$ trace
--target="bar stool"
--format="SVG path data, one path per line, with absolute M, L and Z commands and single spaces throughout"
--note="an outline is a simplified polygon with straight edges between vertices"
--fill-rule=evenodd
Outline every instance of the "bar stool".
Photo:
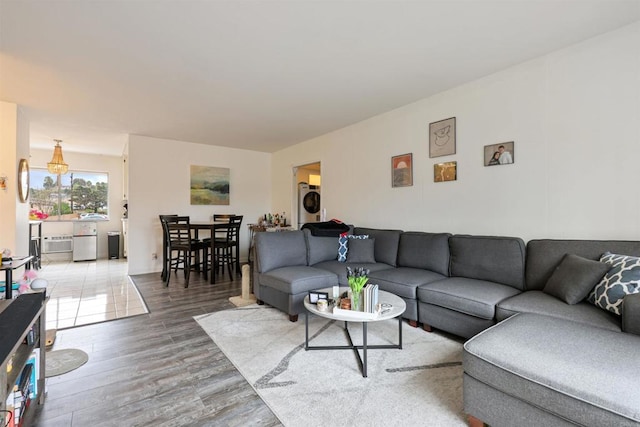
M 167 236 L 168 246 L 167 250 L 168 258 L 165 285 L 169 286 L 172 268 L 177 273 L 177 269 L 183 269 L 185 278 L 185 288 L 188 287 L 191 270 L 194 266 L 198 272 L 202 268 L 205 280 L 207 277 L 207 269 L 205 263 L 208 257 L 208 244 L 193 238 L 188 216 L 172 216 L 165 219 L 167 230 Z M 195 263 L 192 263 L 192 258 L 195 258 Z M 199 255 L 202 251 L 202 257 Z
M 216 237 L 214 241 L 215 255 L 213 259 L 213 264 L 216 271 L 211 274 L 215 274 L 219 269 L 223 275 L 224 273 L 224 268 L 227 267 L 230 277 L 233 278 L 232 273 L 232 266 L 235 265 L 238 272 L 239 270 L 239 232 L 243 218 L 243 215 L 236 215 L 229 218 L 229 225 L 224 229 L 225 233 L 225 236 L 221 238 Z

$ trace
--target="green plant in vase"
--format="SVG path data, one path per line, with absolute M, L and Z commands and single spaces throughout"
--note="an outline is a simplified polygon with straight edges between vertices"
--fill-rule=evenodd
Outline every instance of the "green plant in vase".
M 348 283 L 352 293 L 352 300 L 351 309 L 357 311 L 361 311 L 362 290 L 366 284 L 368 280 L 368 275 L 371 270 L 360 267 L 353 269 L 351 267 L 347 267 L 347 277 Z

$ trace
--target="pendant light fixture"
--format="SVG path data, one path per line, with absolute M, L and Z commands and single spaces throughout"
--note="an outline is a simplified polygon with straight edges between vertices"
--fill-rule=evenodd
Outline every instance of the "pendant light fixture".
M 68 165 L 64 161 L 62 151 L 62 147 L 60 146 L 61 140 L 54 139 L 56 144 L 51 162 L 48 163 L 47 166 L 48 171 L 53 174 L 66 174 L 68 170 Z

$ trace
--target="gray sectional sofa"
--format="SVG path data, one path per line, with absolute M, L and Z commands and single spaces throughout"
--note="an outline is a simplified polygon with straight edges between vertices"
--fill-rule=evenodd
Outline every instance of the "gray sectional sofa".
M 640 425 L 640 393 L 629 392 L 638 384 L 640 366 L 640 293 L 625 297 L 620 316 L 610 313 L 585 301 L 569 304 L 548 291 L 548 284 L 568 253 L 588 260 L 598 260 L 606 251 L 640 257 L 640 241 L 533 240 L 525 244 L 521 238 L 460 235 L 351 227 L 350 234 L 369 236 L 370 242 L 352 245 L 365 253 L 347 254 L 347 262 L 337 261 L 338 237 L 315 237 L 308 230 L 279 233 L 260 233 L 256 236 L 252 286 L 260 303 L 267 303 L 287 313 L 293 322 L 304 309 L 303 300 L 309 290 L 338 285 L 346 286 L 346 266 L 369 268 L 370 282 L 403 298 L 408 306 L 404 316 L 414 327 L 421 323 L 425 330 L 436 328 L 469 339 L 464 345 L 464 404 L 472 425 L 486 423 L 493 426 L 530 425 Z M 563 290 L 574 296 L 572 273 L 565 270 Z

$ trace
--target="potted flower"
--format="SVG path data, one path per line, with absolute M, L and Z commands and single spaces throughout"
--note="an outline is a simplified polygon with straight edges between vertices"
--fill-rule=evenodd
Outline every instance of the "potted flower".
M 366 284 L 368 280 L 368 275 L 371 270 L 360 267 L 356 267 L 354 270 L 350 267 L 346 267 L 347 271 L 347 278 L 349 286 L 351 290 L 352 295 L 351 300 L 351 309 L 357 311 L 361 311 L 362 290 Z

